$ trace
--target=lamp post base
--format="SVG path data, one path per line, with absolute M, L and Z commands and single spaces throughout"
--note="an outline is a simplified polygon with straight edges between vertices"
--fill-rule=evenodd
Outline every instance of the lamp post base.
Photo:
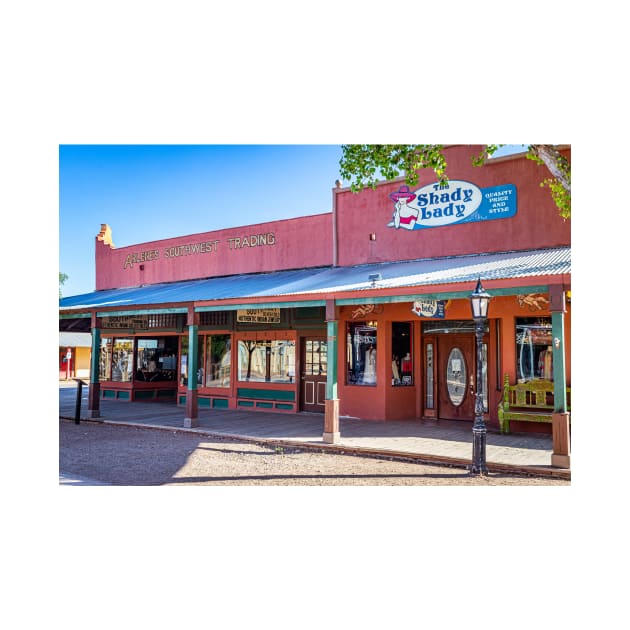
M 489 475 L 487 467 L 484 465 L 480 465 L 478 466 L 474 464 L 473 463 L 470 467 L 469 471 L 471 475 L 485 476 Z
M 472 463 L 470 467 L 470 474 L 487 475 L 488 471 L 486 464 L 486 441 L 487 431 L 485 427 L 480 428 L 475 426 L 473 429 L 473 446 Z

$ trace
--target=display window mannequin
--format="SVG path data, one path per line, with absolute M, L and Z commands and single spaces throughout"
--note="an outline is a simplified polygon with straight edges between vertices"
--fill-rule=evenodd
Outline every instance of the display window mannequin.
M 363 375 L 363 382 L 369 384 L 376 384 L 376 350 L 373 345 L 369 345 L 365 353 L 365 363 Z

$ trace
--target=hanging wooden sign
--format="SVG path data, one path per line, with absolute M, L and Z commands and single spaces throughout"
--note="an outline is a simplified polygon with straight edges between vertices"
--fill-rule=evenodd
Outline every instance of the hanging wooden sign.
M 280 323 L 280 308 L 263 308 L 261 309 L 251 309 L 237 310 L 237 322 L 242 323 Z
M 411 311 L 419 317 L 434 318 L 445 318 L 445 310 L 448 302 L 444 300 L 433 300 L 427 299 L 414 302 Z
M 148 315 L 144 314 L 139 315 L 129 316 L 118 316 L 102 317 L 102 328 L 107 329 L 144 329 L 148 328 Z

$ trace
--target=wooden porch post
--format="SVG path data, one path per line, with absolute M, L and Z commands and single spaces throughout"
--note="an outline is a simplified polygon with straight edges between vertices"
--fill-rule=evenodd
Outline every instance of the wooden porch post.
M 338 358 L 338 317 L 334 299 L 326 301 L 327 343 L 327 356 L 328 356 L 326 389 L 325 412 L 323 441 L 327 443 L 334 443 L 338 442 L 340 438 L 339 423 L 339 408 L 337 372 Z
M 187 360 L 188 366 L 188 385 L 186 399 L 186 414 L 184 420 L 184 428 L 198 427 L 198 401 L 197 378 L 198 348 L 198 327 L 194 311 L 194 307 L 190 306 L 188 312 L 188 327 L 189 333 L 188 356 Z
M 91 321 L 92 343 L 91 350 L 90 373 L 90 380 L 88 396 L 88 417 L 93 418 L 100 418 L 100 383 L 99 379 L 100 363 L 100 342 L 101 336 L 97 321 L 96 312 L 92 312 Z
M 570 469 L 570 425 L 569 421 L 570 415 L 567 410 L 565 353 L 564 315 L 566 310 L 564 286 L 557 286 L 550 286 L 549 292 L 550 296 L 550 310 L 552 318 L 552 342 L 554 389 L 554 410 L 552 418 L 553 451 L 551 459 L 551 466 Z

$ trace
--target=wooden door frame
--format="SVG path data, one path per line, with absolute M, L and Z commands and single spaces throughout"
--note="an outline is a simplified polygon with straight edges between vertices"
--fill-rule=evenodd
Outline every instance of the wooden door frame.
M 306 345 L 308 341 L 317 341 L 327 343 L 327 338 L 325 334 L 315 334 L 311 335 L 304 335 L 299 338 L 300 343 L 299 352 L 299 371 L 296 371 L 299 376 L 299 411 L 305 411 L 315 413 L 325 413 L 325 405 L 321 405 L 321 410 L 304 409 L 305 401 L 305 390 L 304 381 L 306 377 L 304 372 L 306 361 L 305 362 Z M 328 370 L 328 362 L 330 358 L 327 353 L 327 365 L 326 370 Z M 317 400 L 317 388 L 315 391 L 315 400 Z
M 474 394 L 476 390 L 476 342 L 474 333 L 451 333 L 453 334 L 436 335 L 437 341 L 437 355 L 434 363 L 436 379 L 435 381 L 437 418 L 445 420 L 474 421 Z M 443 368 L 448 358 L 445 354 L 447 345 L 451 348 L 462 346 L 457 344 L 457 339 L 464 340 L 469 347 L 469 357 L 464 352 L 464 359 L 468 359 L 466 367 L 467 371 L 466 378 L 466 397 L 471 396 L 468 400 L 463 401 L 463 405 L 468 405 L 468 412 L 461 417 L 454 418 L 445 416 L 446 412 L 444 402 L 448 394 Z M 473 380 L 471 394 L 470 387 L 471 376 Z M 454 408 L 461 408 L 461 406 L 450 405 Z
M 439 407 L 437 383 L 438 383 L 437 376 L 436 360 L 438 353 L 438 335 L 425 335 L 422 337 L 421 352 L 421 357 L 422 363 L 421 368 L 422 380 L 421 387 L 419 387 L 421 399 L 420 406 L 420 417 L 431 418 L 439 418 Z M 426 405 L 427 401 L 427 345 L 432 343 L 433 349 L 432 364 L 431 368 L 433 377 L 432 382 L 432 390 L 433 408 L 429 409 Z

